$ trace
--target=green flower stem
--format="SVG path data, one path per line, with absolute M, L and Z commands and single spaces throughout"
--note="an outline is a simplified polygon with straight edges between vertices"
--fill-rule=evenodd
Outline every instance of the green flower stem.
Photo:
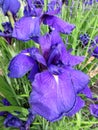
M 14 28 L 14 24 L 15 22 L 12 14 L 9 10 L 7 13 L 7 14 L 10 22 L 13 28 Z

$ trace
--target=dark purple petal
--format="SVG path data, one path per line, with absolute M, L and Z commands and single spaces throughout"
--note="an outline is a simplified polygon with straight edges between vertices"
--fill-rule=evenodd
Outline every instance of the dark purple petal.
M 33 82 L 35 75 L 39 72 L 39 68 L 37 63 L 35 61 L 35 64 L 33 66 L 32 70 L 31 70 L 29 75 L 28 78 L 31 82 Z
M 66 72 L 67 70 L 70 75 L 70 77 L 72 81 L 72 82 L 76 93 L 82 92 L 81 91 L 88 86 L 89 81 L 89 77 L 84 73 L 78 70 L 76 70 L 69 68 L 71 69 L 67 68 L 66 67 Z
M 77 97 L 76 100 L 75 104 L 71 110 L 67 113 L 65 113 L 65 116 L 72 116 L 76 114 L 78 112 L 79 112 L 82 107 L 84 107 L 85 103 L 80 97 Z
M 53 50 L 58 44 L 62 44 L 63 42 L 58 32 L 56 30 L 54 31 L 53 31 L 49 34 L 47 34 L 39 38 L 39 41 L 41 48 L 42 53 L 45 58 L 46 59 L 47 59 L 52 48 Z M 65 44 L 64 47 L 65 49 Z
M 5 112 L 1 111 L 3 112 L 0 112 L 0 116 L 4 116 L 7 115 L 7 112 L 3 111 Z
M 51 38 L 49 34 L 45 34 L 47 35 L 42 36 L 39 38 L 39 42 L 41 47 L 41 50 L 43 55 L 47 60 L 47 56 L 48 57 L 51 45 Z
M 4 122 L 5 127 L 9 127 L 20 128 L 23 124 L 23 122 L 18 118 L 17 117 L 10 114 L 6 117 L 6 118 Z
M 92 115 L 97 118 L 98 118 L 98 105 L 96 104 L 91 104 L 89 110 L 90 108 L 90 111 L 91 115 Z
M 73 30 L 75 27 L 73 24 L 68 23 L 64 21 L 58 17 L 51 15 L 47 14 L 43 14 L 42 19 L 43 23 L 50 26 L 51 27 L 55 29 L 59 32 L 66 34 L 70 34 Z
M 39 63 L 44 64 L 42 65 L 46 66 L 46 62 L 44 58 L 39 52 L 36 48 L 32 48 L 34 49 L 31 49 L 30 54 L 30 56 L 34 59 Z
M 36 112 L 35 113 L 40 115 L 44 117 L 45 118 L 50 121 L 54 121 L 60 119 L 62 117 L 63 113 L 68 112 L 73 106 L 75 102 L 75 93 L 73 88 L 72 83 L 70 79 L 70 75 L 69 74 L 65 72 L 58 76 L 57 75 L 53 75 L 47 71 L 43 71 L 45 72 L 40 73 L 35 76 L 35 79 L 32 85 L 33 87 L 33 91 L 30 96 L 29 102 L 31 106 L 32 110 L 32 112 Z
M 9 72 L 8 76 L 12 78 L 19 78 L 23 76 L 30 70 L 33 68 L 35 62 L 32 58 L 32 57 L 29 56 L 25 53 L 21 53 L 19 54 L 12 59 L 10 63 L 8 68 Z
M 17 39 L 25 41 L 29 40 L 33 37 L 39 37 L 40 33 L 40 31 L 39 18 L 35 17 L 37 18 L 27 17 L 22 17 L 20 20 L 15 23 L 15 27 L 14 27 L 12 36 L 16 38 Z
M 20 7 L 20 2 L 17 0 L 4 0 L 2 5 L 2 9 L 5 15 L 9 10 L 14 16 L 16 13 L 17 13 Z
M 3 98 L 2 101 L 3 105 L 7 106 L 11 106 L 10 105 L 9 101 L 5 98 Z

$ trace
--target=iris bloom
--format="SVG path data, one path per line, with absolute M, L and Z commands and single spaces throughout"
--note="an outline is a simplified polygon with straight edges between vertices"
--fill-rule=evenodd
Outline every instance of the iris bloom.
M 4 37 L 8 42 L 10 44 L 11 44 L 12 34 L 13 29 L 12 28 L 11 24 L 8 22 L 4 22 L 6 23 L 2 23 L 2 25 L 4 29 L 3 33 L 1 30 L 0 32 L 0 36 Z
M 16 14 L 18 11 L 20 7 L 20 2 L 17 0 L 0 0 L 0 5 L 5 15 L 6 15 L 9 10 L 13 15 L 17 15 Z
M 37 17 L 41 15 L 43 10 L 44 1 L 42 0 L 27 0 L 27 5 L 25 6 L 24 13 L 25 16 L 33 16 Z
M 80 63 L 84 60 L 84 57 L 77 56 L 73 56 L 68 52 L 67 51 L 63 42 L 58 32 L 54 31 L 50 33 L 52 34 L 47 34 L 39 39 L 40 47 L 40 52 L 38 49 L 34 48 L 30 48 L 26 50 L 22 51 L 22 52 L 12 59 L 9 65 L 9 76 L 13 78 L 17 78 L 21 77 L 27 73 L 29 70 L 30 72 L 29 77 L 32 83 L 32 85 L 33 91 L 31 92 L 29 101 L 31 108 L 32 113 L 38 114 L 39 115 L 50 121 L 55 121 L 59 119 L 63 116 L 71 116 L 75 114 L 77 112 L 84 106 L 84 102 L 78 95 L 81 91 L 87 87 L 89 81 L 89 77 L 87 75 L 80 71 L 73 68 L 76 65 Z

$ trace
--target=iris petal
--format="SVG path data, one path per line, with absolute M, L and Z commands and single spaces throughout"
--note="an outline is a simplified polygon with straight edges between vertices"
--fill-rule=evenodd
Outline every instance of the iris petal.
M 76 100 L 75 104 L 71 110 L 67 113 L 66 112 L 65 116 L 72 116 L 76 114 L 83 106 L 84 108 L 85 102 L 79 97 L 77 97 Z
M 22 17 L 20 20 L 15 23 L 15 25 L 12 36 L 20 40 L 26 41 L 31 39 L 33 37 L 39 37 L 40 33 L 39 18 L 35 17 L 37 18 L 27 17 Z
M 50 26 L 51 27 L 55 29 L 59 32 L 66 34 L 70 34 L 73 30 L 75 27 L 73 24 L 70 24 L 55 16 L 47 14 L 43 14 L 42 19 L 43 23 Z
M 9 11 L 13 14 L 15 15 L 18 11 L 20 7 L 20 2 L 17 0 L 12 1 L 14 0 L 4 0 L 2 7 L 4 14 L 5 14 Z
M 91 104 L 89 110 L 90 108 L 91 115 L 92 115 L 97 118 L 98 118 L 98 105 L 95 104 Z
M 78 70 L 75 70 L 70 68 L 66 68 L 66 72 L 67 70 L 69 74 L 70 72 L 70 77 L 72 81 L 76 94 L 77 93 L 81 92 L 84 88 L 86 88 L 89 82 L 89 77 L 85 74 L 82 72 Z
M 33 85 L 33 92 L 31 93 L 29 101 L 33 111 L 38 114 L 42 116 L 48 120 L 50 121 L 54 121 L 57 120 L 62 117 L 63 113 L 69 111 L 73 106 L 75 102 L 75 94 L 68 74 L 63 73 L 62 75 L 58 76 L 54 76 L 50 73 L 47 71 L 43 71 L 45 72 L 40 73 L 35 76 L 35 79 L 32 85 Z
M 8 68 L 9 72 L 8 76 L 12 78 L 19 78 L 23 76 L 30 70 L 32 69 L 30 68 L 32 68 L 34 64 L 34 60 L 29 56 L 23 53 L 21 53 L 19 54 L 12 59 L 10 63 Z

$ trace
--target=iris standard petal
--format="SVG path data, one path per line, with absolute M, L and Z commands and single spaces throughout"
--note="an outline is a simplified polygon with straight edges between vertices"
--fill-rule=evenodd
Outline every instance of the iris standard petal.
M 62 73 L 61 75 L 57 76 L 58 75 L 53 75 L 47 71 L 43 71 L 45 72 L 40 73 L 35 76 L 35 79 L 32 85 L 33 87 L 33 91 L 30 96 L 29 102 L 31 106 L 33 112 L 42 116 L 48 120 L 50 121 L 54 121 L 60 119 L 62 116 L 64 112 L 68 112 L 73 106 L 75 102 L 75 93 L 71 82 L 68 73 Z
M 43 14 L 42 19 L 43 23 L 50 26 L 51 27 L 55 29 L 59 32 L 66 34 L 70 34 L 73 30 L 75 27 L 75 25 L 69 23 L 64 21 L 61 19 L 59 17 L 47 14 Z
M 75 104 L 71 110 L 67 113 L 65 113 L 65 116 L 71 116 L 75 115 L 78 111 L 80 111 L 81 108 L 84 107 L 85 103 L 84 100 L 83 100 L 79 97 L 77 97 L 76 100 Z
M 4 0 L 2 7 L 4 14 L 5 14 L 9 11 L 14 15 L 17 13 L 20 7 L 20 2 L 17 0 Z
M 89 82 L 89 78 L 88 75 L 87 75 L 84 73 L 78 70 L 75 70 L 70 68 L 66 68 L 66 72 L 67 70 L 70 75 L 70 77 L 72 81 L 76 94 L 77 93 L 81 92 L 84 88 L 86 88 Z
M 39 18 L 38 17 L 34 18 L 30 17 L 24 17 L 20 18 L 20 20 L 16 22 L 13 30 L 12 36 L 19 40 L 21 40 L 25 41 L 29 40 L 33 37 L 39 37 L 40 33 L 40 32 Z
M 47 60 L 48 57 L 51 45 L 51 38 L 49 34 L 45 34 L 47 35 L 42 36 L 39 38 L 39 42 L 41 47 L 41 50 L 43 55 Z
M 38 49 L 34 48 L 30 50 L 30 56 L 39 63 L 44 64 L 42 65 L 46 66 L 46 62 L 43 56 L 39 53 Z
M 8 76 L 12 78 L 19 78 L 23 76 L 30 70 L 31 70 L 31 69 L 34 65 L 35 61 L 29 56 L 23 53 L 21 53 L 19 54 L 12 59 L 10 63 L 8 68 L 9 72 Z
M 37 63 L 35 62 L 32 69 L 29 74 L 28 79 L 32 82 L 33 82 L 35 75 L 35 74 L 39 73 L 39 68 Z
M 98 118 L 98 105 L 96 104 L 91 104 L 89 108 L 90 110 L 91 115 L 92 115 L 97 118 Z

